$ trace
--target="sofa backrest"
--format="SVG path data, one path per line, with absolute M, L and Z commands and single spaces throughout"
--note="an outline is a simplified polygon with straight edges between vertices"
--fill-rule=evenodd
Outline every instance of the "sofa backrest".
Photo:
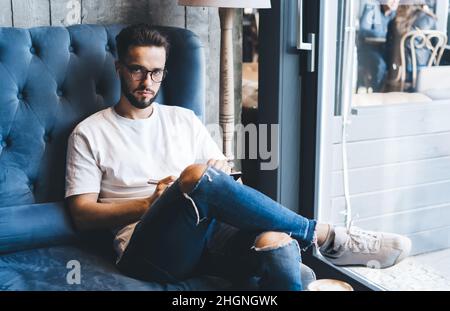
M 117 103 L 120 95 L 120 83 L 114 67 L 114 62 L 117 55 L 115 37 L 124 26 L 77 25 L 68 27 L 40 27 L 28 29 L 8 28 L 0 28 L 0 207 L 62 201 L 64 194 L 65 162 L 67 139 L 74 127 L 81 121 L 95 112 Z M 199 40 L 193 33 L 184 29 L 165 27 L 159 27 L 169 38 L 171 49 L 167 64 L 169 75 L 163 83 L 158 102 L 167 105 L 174 105 L 190 108 L 203 120 L 205 98 L 203 49 Z

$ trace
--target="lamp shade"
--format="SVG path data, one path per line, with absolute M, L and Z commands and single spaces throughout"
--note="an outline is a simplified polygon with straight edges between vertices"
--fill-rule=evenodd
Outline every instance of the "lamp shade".
M 270 0 L 178 0 L 178 5 L 189 6 L 211 7 L 228 8 L 271 8 L 271 4 Z

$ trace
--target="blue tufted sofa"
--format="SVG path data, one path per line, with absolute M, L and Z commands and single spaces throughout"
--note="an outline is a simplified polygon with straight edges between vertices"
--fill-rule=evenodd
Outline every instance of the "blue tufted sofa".
M 68 136 L 76 125 L 88 116 L 117 102 L 120 95 L 120 84 L 114 68 L 114 61 L 116 56 L 115 37 L 124 26 L 76 25 L 68 27 L 39 27 L 30 29 L 0 28 L 0 290 L 210 290 L 237 289 L 228 281 L 210 276 L 202 276 L 177 284 L 161 284 L 145 282 L 122 275 L 113 265 L 112 237 L 105 232 L 91 233 L 87 236 L 75 232 L 64 204 L 65 153 Z M 172 52 L 168 60 L 169 75 L 162 87 L 159 100 L 161 104 L 183 106 L 191 109 L 202 119 L 204 114 L 204 103 L 205 79 L 203 49 L 196 36 L 184 29 L 161 27 L 171 40 Z M 81 284 L 69 285 L 66 279 L 69 270 L 66 266 L 70 260 L 78 260 L 81 265 Z M 310 269 L 304 268 L 304 282 L 308 282 L 315 277 Z M 248 285 L 250 290 L 254 284 L 250 281 Z

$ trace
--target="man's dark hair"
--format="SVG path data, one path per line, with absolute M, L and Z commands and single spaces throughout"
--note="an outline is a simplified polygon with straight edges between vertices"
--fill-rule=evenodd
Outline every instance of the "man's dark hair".
M 163 47 L 166 52 L 166 58 L 168 57 L 170 46 L 169 42 L 167 37 L 153 27 L 148 24 L 141 23 L 143 24 L 138 24 L 129 26 L 125 28 L 117 35 L 116 39 L 119 61 L 124 62 L 130 47 L 134 46 L 139 47 L 152 46 L 159 47 Z

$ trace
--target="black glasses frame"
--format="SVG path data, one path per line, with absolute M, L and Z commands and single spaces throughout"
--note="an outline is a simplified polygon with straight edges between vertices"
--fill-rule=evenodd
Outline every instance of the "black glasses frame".
M 146 69 L 142 67 L 139 67 L 139 70 L 141 70 L 141 72 L 134 72 L 132 71 L 136 69 L 131 66 L 123 63 L 122 63 L 124 66 L 129 72 L 134 81 L 143 81 L 147 79 L 149 73 L 150 73 L 150 77 L 153 82 L 158 83 L 162 83 L 162 82 L 166 77 L 168 73 L 168 70 L 164 69 L 162 70 L 163 74 L 161 78 L 159 79 L 155 78 L 155 74 L 159 73 L 162 71 L 159 69 L 152 71 Z

